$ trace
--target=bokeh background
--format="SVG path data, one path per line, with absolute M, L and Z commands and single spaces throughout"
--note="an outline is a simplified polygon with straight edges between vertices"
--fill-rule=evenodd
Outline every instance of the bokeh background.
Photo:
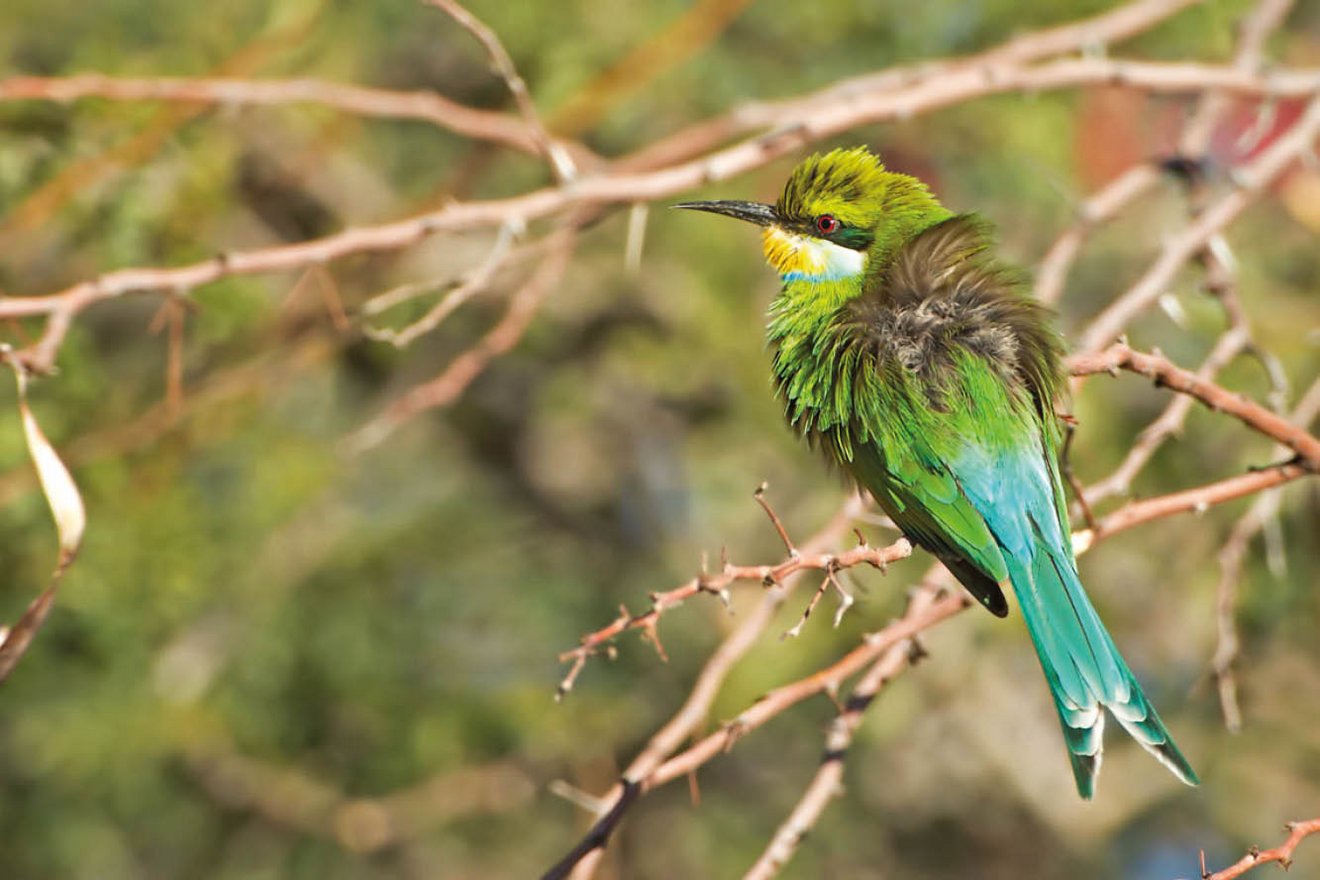
M 90 510 L 86 543 L 44 631 L 0 694 L 0 876 L 18 878 L 504 878 L 539 874 L 582 834 L 586 815 L 550 790 L 552 780 L 600 793 L 677 705 L 731 620 L 715 600 L 689 602 L 661 623 L 668 663 L 636 637 L 621 638 L 615 660 L 592 660 L 567 702 L 556 706 L 557 653 L 617 614 L 692 575 L 704 553 L 769 563 L 783 554 L 750 494 L 762 480 L 791 533 L 804 539 L 836 510 L 846 491 L 785 429 L 769 386 L 760 328 L 774 285 L 750 231 L 703 217 L 652 212 L 639 266 L 625 262 L 626 210 L 587 230 L 574 262 L 515 351 L 493 362 L 454 407 L 418 418 L 374 451 L 346 457 L 341 441 L 404 389 L 435 374 L 499 316 L 511 284 L 498 285 L 404 352 L 337 329 L 322 302 L 325 285 L 350 309 L 393 284 L 451 276 L 478 263 L 492 243 L 488 230 L 433 239 L 400 253 L 344 260 L 321 273 L 231 279 L 197 290 L 185 322 L 183 398 L 167 396 L 168 333 L 152 326 L 161 300 L 131 296 L 83 314 L 61 353 L 59 375 L 33 387 L 33 409 L 72 467 Z M 1206 668 L 1214 647 L 1215 554 L 1248 501 L 1147 526 L 1100 545 L 1081 564 L 1095 602 L 1205 782 L 1192 791 L 1114 735 L 1097 803 L 1077 801 L 1042 680 L 1020 621 L 966 613 L 925 640 L 932 657 L 884 691 L 848 760 L 847 787 L 785 872 L 785 877 L 1184 877 L 1197 875 L 1196 850 L 1222 865 L 1320 805 L 1320 625 L 1317 492 L 1314 480 L 1291 486 L 1266 541 L 1253 542 L 1242 585 L 1244 731 L 1227 734 Z M 116 266 L 171 265 L 404 216 L 450 199 L 507 196 L 549 182 L 541 162 L 414 123 L 366 120 L 312 107 L 243 110 L 94 101 L 0 103 L 0 291 L 44 294 Z M 662 63 L 620 92 L 599 89 L 604 72 L 695 8 L 691 2 L 471 2 L 504 40 L 551 126 L 612 157 L 749 99 L 791 96 L 884 65 L 975 51 L 1021 31 L 1101 11 L 1104 2 L 696 3 L 709 31 L 679 31 Z M 417 3 L 6 0 L 0 7 L 0 74 L 304 76 L 397 88 L 431 88 L 475 106 L 511 106 L 471 35 Z M 953 208 L 980 211 L 999 225 L 1005 253 L 1031 267 L 1070 221 L 1078 200 L 1134 161 L 1170 151 L 1189 102 L 1090 90 L 990 98 L 897 124 L 859 128 L 838 143 L 871 143 L 897 168 L 925 176 Z M 699 805 L 682 783 L 648 795 L 612 844 L 602 877 L 732 877 L 751 863 L 813 773 L 833 706 L 822 698 L 794 708 L 701 771 Z M 1320 368 L 1320 177 L 1301 169 L 1232 230 L 1243 298 L 1259 343 L 1278 355 L 1296 391 Z M 896 614 L 927 561 L 919 554 L 888 573 L 859 572 L 859 604 L 836 631 L 817 615 L 796 642 L 765 638 L 731 676 L 710 717 L 712 728 L 773 686 L 819 668 Z M 14 621 L 48 575 L 56 543 L 7 389 L 0 407 L 0 620 Z M 1184 190 L 1173 178 L 1087 247 L 1061 302 L 1063 327 L 1073 331 L 1122 290 L 1188 215 Z M 1266 441 L 1199 408 L 1132 489 L 1143 497 L 1207 482 L 1277 457 Z M 1169 398 L 1139 379 L 1098 377 L 1079 398 L 1074 466 L 1085 480 L 1104 476 Z M 1133 327 L 1132 342 L 1193 366 L 1222 329 L 1221 312 L 1188 271 L 1170 293 L 1180 308 L 1153 312 Z M 1122 47 L 1137 58 L 1227 60 L 1245 2 L 1198 5 Z M 1294 64 L 1320 63 L 1320 6 L 1301 2 L 1269 49 Z M 700 195 L 771 199 L 791 159 Z M 1258 362 L 1240 358 L 1222 382 L 1264 400 L 1270 385 Z M 1223 163 L 1250 116 L 1237 115 L 1215 141 Z M 1320 854 L 1303 847 L 1294 874 L 1320 877 Z M 743 584 L 734 611 L 760 590 Z M 38 327 L 7 326 L 11 342 Z

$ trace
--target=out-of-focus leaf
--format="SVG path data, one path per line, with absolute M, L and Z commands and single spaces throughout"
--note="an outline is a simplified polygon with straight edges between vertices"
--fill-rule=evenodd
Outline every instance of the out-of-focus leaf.
M 85 510 L 81 495 L 69 472 L 44 434 L 28 406 L 26 394 L 26 375 L 19 367 L 16 371 L 19 394 L 18 403 L 26 440 L 43 492 L 50 507 L 58 530 L 62 567 L 70 562 L 80 546 L 86 522 Z
M 59 540 L 60 556 L 48 586 L 28 607 L 15 626 L 4 632 L 0 647 L 0 682 L 6 680 L 46 618 L 53 603 L 61 575 L 77 554 L 85 528 L 86 518 L 82 497 L 68 470 L 42 431 L 26 400 L 26 375 L 22 366 L 14 364 L 18 390 L 18 405 L 27 443 L 40 483 L 56 524 Z

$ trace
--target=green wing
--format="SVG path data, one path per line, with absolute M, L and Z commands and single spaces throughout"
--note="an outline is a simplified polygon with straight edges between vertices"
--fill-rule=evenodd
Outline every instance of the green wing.
M 873 442 L 858 446 L 852 465 L 854 475 L 909 538 L 939 558 L 968 590 L 992 613 L 1002 618 L 1007 615 L 1008 607 L 1000 584 L 1008 579 L 1008 570 L 999 548 L 980 513 L 976 511 L 953 475 L 938 462 L 933 450 L 917 448 L 900 457 L 887 457 Z

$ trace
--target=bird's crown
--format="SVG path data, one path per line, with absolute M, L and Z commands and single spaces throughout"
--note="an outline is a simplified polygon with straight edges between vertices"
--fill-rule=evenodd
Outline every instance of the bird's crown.
M 863 146 L 849 149 L 838 149 L 822 154 L 815 154 L 802 161 L 792 172 L 776 205 L 776 212 L 783 222 L 811 225 L 822 215 L 833 216 L 844 226 L 868 229 L 882 209 L 891 184 L 899 175 L 887 171 L 881 160 Z

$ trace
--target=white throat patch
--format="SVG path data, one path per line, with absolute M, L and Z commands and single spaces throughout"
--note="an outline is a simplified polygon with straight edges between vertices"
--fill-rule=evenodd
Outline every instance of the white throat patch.
M 830 281 L 853 277 L 864 273 L 866 265 L 866 253 L 842 246 L 829 241 L 789 232 L 777 226 L 767 226 L 763 234 L 763 244 L 766 258 L 783 280 Z

